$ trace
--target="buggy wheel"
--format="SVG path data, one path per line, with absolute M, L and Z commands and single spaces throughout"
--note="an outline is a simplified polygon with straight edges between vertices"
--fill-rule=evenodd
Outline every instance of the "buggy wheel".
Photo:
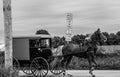
M 13 58 L 13 69 L 15 70 L 19 70 L 20 69 L 20 65 L 18 61 L 14 56 Z
M 54 62 L 53 60 L 50 64 L 50 69 L 51 73 L 56 74 L 54 75 L 58 75 L 61 74 L 64 70 L 62 66 L 61 62 L 58 58 L 57 56 L 54 60 Z
M 32 73 L 30 68 L 30 64 L 26 64 L 23 68 L 23 72 L 28 75 L 31 75 Z
M 38 57 L 34 59 L 33 60 L 30 66 L 31 67 L 31 71 L 34 76 L 39 77 L 45 77 L 47 74 L 49 69 L 49 65 L 47 61 L 45 61 L 47 60 L 41 57 Z

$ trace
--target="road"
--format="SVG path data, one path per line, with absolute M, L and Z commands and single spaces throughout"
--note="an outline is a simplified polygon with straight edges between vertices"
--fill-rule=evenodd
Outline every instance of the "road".
M 120 77 L 120 70 L 94 70 L 94 72 L 93 72 L 96 76 L 97 77 Z M 91 75 L 90 75 L 88 70 L 70 70 L 68 71 L 70 75 L 71 73 L 73 76 L 74 77 L 91 77 Z M 65 77 L 62 75 L 57 75 L 59 76 L 53 75 L 53 74 L 49 72 L 47 76 L 48 77 Z M 25 74 L 21 71 L 20 71 L 19 75 L 22 77 L 32 77 L 34 76 L 29 76 Z

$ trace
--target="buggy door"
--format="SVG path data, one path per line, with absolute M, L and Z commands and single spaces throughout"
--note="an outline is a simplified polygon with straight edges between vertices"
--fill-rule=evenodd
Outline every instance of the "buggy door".
M 42 51 L 44 48 L 50 48 L 51 47 L 50 43 L 50 39 L 44 38 L 45 39 L 41 38 L 39 39 L 30 39 L 29 41 L 30 45 L 29 43 L 30 47 L 30 59 L 32 60 L 37 57 L 44 57 L 44 55 Z

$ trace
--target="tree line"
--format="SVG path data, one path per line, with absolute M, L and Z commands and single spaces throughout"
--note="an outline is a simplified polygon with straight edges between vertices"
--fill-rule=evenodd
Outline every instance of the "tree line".
M 102 32 L 105 37 L 106 35 L 107 41 L 103 42 L 103 45 L 120 45 L 120 31 L 119 31 L 115 33 Z M 83 42 L 85 39 L 85 38 L 89 36 L 89 34 L 76 34 L 78 35 L 73 35 L 72 39 L 71 37 L 71 42 L 79 44 Z M 64 36 L 62 37 L 58 36 L 54 36 L 52 39 L 52 45 L 57 46 L 57 45 L 61 45 L 66 43 L 66 40 Z M 35 34 L 49 34 L 47 35 L 51 34 L 46 30 L 39 30 L 35 32 L 37 33 Z M 96 39 L 97 37 L 95 34 L 93 39 Z M 96 32 L 96 31 L 95 30 L 95 32 Z

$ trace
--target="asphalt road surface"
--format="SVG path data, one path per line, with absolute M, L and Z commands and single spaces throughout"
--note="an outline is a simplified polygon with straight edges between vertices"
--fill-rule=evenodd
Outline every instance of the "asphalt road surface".
M 96 76 L 97 77 L 120 77 L 120 70 L 94 70 L 94 72 L 93 72 Z M 91 75 L 90 75 L 88 70 L 69 70 L 69 72 L 68 70 L 69 74 L 73 75 L 73 77 L 91 77 Z M 69 76 L 57 75 L 53 75 L 53 74 L 49 72 L 47 76 L 48 77 L 67 77 Z M 21 70 L 19 74 L 21 77 L 32 77 L 34 76 L 29 76 L 25 74 L 24 74 Z

